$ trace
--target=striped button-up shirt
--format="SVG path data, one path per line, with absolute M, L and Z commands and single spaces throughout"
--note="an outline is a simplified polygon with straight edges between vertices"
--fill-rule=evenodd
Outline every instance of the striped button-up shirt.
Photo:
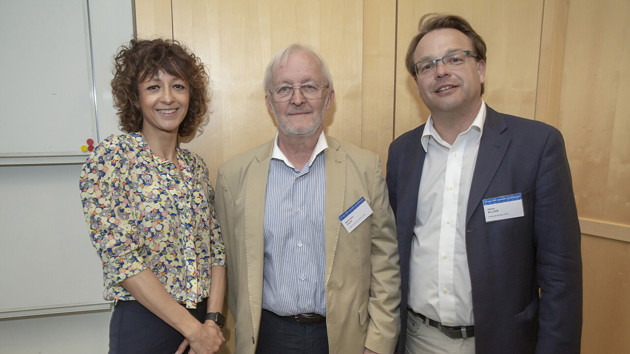
M 324 225 L 325 190 L 325 151 L 328 145 L 322 132 L 308 163 L 300 170 L 295 169 L 278 147 L 276 138 L 270 164 L 266 194 L 264 222 L 264 263 L 263 308 L 282 316 L 304 313 L 317 313 L 325 316 L 325 248 Z

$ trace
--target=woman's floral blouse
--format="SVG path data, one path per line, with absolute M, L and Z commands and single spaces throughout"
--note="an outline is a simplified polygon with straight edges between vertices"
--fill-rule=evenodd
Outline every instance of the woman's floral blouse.
M 81 197 L 86 220 L 91 231 L 92 242 L 103 263 L 105 300 L 133 300 L 132 296 L 121 286 L 120 282 L 150 268 L 174 299 L 190 308 L 195 308 L 197 303 L 209 295 L 211 266 L 225 266 L 224 246 L 214 209 L 214 191 L 210 184 L 206 165 L 199 156 L 185 149 L 178 148 L 177 157 L 181 170 L 181 174 L 174 163 L 153 155 L 140 132 L 108 137 L 92 153 L 82 169 L 80 180 Z

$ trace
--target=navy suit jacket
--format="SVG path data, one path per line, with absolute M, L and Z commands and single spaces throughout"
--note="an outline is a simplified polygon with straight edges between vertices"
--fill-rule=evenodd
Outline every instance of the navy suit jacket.
M 544 123 L 499 113 L 488 107 L 470 192 L 466 215 L 466 246 L 471 282 L 477 353 L 580 353 L 582 318 L 582 289 L 581 238 L 569 167 L 561 132 Z M 402 282 L 401 321 L 402 328 L 398 346 L 399 352 L 403 352 L 407 321 L 406 311 L 409 288 L 409 260 L 416 216 L 419 186 L 424 162 L 425 152 L 421 145 L 423 125 L 400 136 L 390 145 L 386 175 L 390 202 L 396 217 Z M 486 223 L 482 199 L 522 193 L 524 216 Z

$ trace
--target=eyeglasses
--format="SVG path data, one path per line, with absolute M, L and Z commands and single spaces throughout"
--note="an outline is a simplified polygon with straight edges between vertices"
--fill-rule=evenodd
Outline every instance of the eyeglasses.
M 284 102 L 290 100 L 293 96 L 296 89 L 299 89 L 302 95 L 307 99 L 318 99 L 322 98 L 323 94 L 323 90 L 329 86 L 329 84 L 321 85 L 314 83 L 302 83 L 304 84 L 287 85 L 283 85 L 269 90 L 275 102 Z
M 459 50 L 448 54 L 441 58 L 435 59 L 428 59 L 417 62 L 413 66 L 416 75 L 424 75 L 429 73 L 436 69 L 438 61 L 442 61 L 445 66 L 452 67 L 459 66 L 464 64 L 467 57 L 478 58 L 477 56 L 470 54 L 473 52 L 466 50 Z

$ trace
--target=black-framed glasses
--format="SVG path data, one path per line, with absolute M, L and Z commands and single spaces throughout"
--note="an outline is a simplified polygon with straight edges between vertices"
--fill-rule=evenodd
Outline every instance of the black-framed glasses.
M 465 63 L 465 58 L 470 57 L 478 59 L 478 57 L 470 53 L 473 52 L 466 50 L 459 50 L 450 53 L 441 58 L 435 59 L 428 59 L 417 62 L 413 66 L 416 75 L 423 75 L 428 74 L 432 72 L 436 69 L 438 61 L 441 61 L 446 66 L 452 67 L 459 66 Z
M 284 102 L 290 100 L 293 96 L 296 89 L 299 89 L 302 95 L 307 99 L 322 99 L 324 89 L 328 87 L 330 84 L 321 85 L 314 83 L 309 82 L 307 83 L 291 85 L 282 85 L 273 89 L 269 90 L 275 102 Z

